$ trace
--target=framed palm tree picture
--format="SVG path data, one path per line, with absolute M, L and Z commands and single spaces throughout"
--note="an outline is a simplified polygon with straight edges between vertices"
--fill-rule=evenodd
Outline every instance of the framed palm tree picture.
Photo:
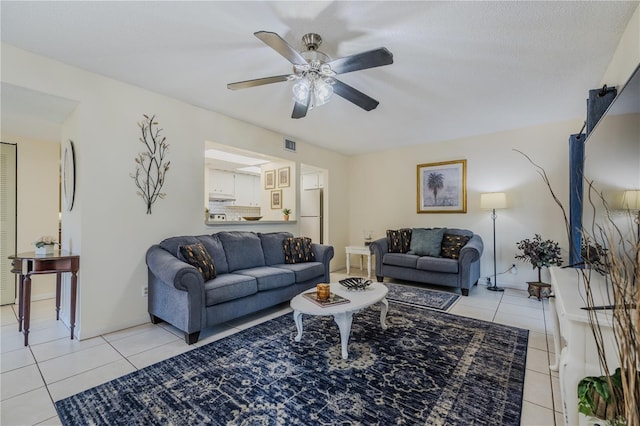
M 466 213 L 466 160 L 458 160 L 454 161 L 422 164 L 417 165 L 417 213 Z

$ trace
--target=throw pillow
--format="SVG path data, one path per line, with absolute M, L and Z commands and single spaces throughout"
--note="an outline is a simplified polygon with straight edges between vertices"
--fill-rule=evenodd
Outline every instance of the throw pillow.
M 202 243 L 189 244 L 191 245 L 180 246 L 180 252 L 185 261 L 200 271 L 205 282 L 216 277 L 216 270 L 212 259 Z
M 420 228 L 413 228 L 412 233 L 409 254 L 414 254 L 420 256 L 424 256 L 439 257 L 440 255 L 442 241 L 445 228 L 434 228 L 430 229 Z
M 312 242 L 310 238 L 306 237 L 291 237 L 283 240 L 283 247 L 285 258 L 285 264 L 294 264 L 315 261 L 315 255 L 312 250 Z
M 466 244 L 470 239 L 470 237 L 461 235 L 447 234 L 445 233 L 443 236 L 440 255 L 443 257 L 453 259 L 458 259 L 460 251 Z
M 387 240 L 388 252 L 393 253 L 405 253 L 410 250 L 411 236 L 411 229 L 407 228 L 396 230 L 386 230 Z

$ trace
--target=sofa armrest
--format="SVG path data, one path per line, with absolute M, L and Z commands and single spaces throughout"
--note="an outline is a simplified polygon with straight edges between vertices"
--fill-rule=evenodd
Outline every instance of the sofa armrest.
M 388 252 L 388 246 L 386 237 L 374 241 L 369 245 L 369 249 L 371 253 L 375 256 L 375 273 L 376 277 L 382 277 L 382 263 L 384 254 Z
M 334 250 L 333 246 L 320 244 L 312 243 L 312 250 L 315 256 L 316 261 L 324 263 L 325 275 L 324 281 L 329 284 L 330 280 L 330 262 L 334 255 Z
M 202 293 L 202 297 L 204 297 L 204 281 L 201 274 L 196 268 L 177 258 L 170 253 L 163 249 L 158 245 L 154 245 L 147 250 L 146 261 L 149 271 L 161 282 L 174 286 L 176 289 L 184 291 L 194 291 L 198 293 Z
M 473 236 L 467 243 L 460 251 L 459 257 L 459 261 L 460 265 L 466 264 L 467 265 L 479 260 L 483 252 L 484 247 L 483 242 L 481 238 L 478 234 L 474 234 Z

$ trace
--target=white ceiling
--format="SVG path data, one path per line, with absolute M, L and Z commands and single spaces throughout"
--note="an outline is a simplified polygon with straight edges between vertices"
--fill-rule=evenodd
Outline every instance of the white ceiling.
M 276 131 L 287 137 L 351 154 L 450 139 L 584 117 L 588 89 L 598 87 L 623 31 L 639 2 L 519 2 L 396 2 L 386 1 L 278 2 L 206 1 L 194 2 L 19 2 L 1 1 L 1 41 L 24 49 Z M 291 81 L 236 91 L 226 89 L 229 82 L 291 73 L 291 64 L 252 35 L 257 30 L 275 31 L 294 47 L 302 49 L 300 37 L 307 32 L 318 32 L 324 40 L 320 50 L 335 58 L 385 46 L 395 55 L 392 65 L 340 75 L 339 79 L 380 101 L 378 108 L 368 113 L 336 95 L 327 105 L 311 110 L 304 119 L 292 120 Z M 13 105 L 2 99 L 3 116 Z

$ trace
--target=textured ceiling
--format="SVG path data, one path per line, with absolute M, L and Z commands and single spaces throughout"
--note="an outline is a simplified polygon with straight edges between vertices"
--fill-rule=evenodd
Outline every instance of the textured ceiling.
M 1 39 L 5 43 L 246 121 L 278 132 L 282 135 L 348 154 L 437 141 L 571 119 L 584 119 L 587 91 L 599 85 L 622 33 L 638 2 L 345 2 L 23 2 L 1 1 Z M 320 50 L 335 58 L 385 46 L 395 55 L 393 65 L 341 75 L 339 79 L 381 102 L 378 108 L 368 113 L 336 95 L 327 105 L 311 110 L 305 119 L 292 120 L 291 81 L 237 91 L 226 89 L 229 82 L 291 73 L 291 64 L 252 35 L 257 30 L 275 31 L 294 47 L 302 49 L 300 37 L 307 32 L 318 32 L 324 40 Z M 3 113 L 13 105 L 3 100 Z

